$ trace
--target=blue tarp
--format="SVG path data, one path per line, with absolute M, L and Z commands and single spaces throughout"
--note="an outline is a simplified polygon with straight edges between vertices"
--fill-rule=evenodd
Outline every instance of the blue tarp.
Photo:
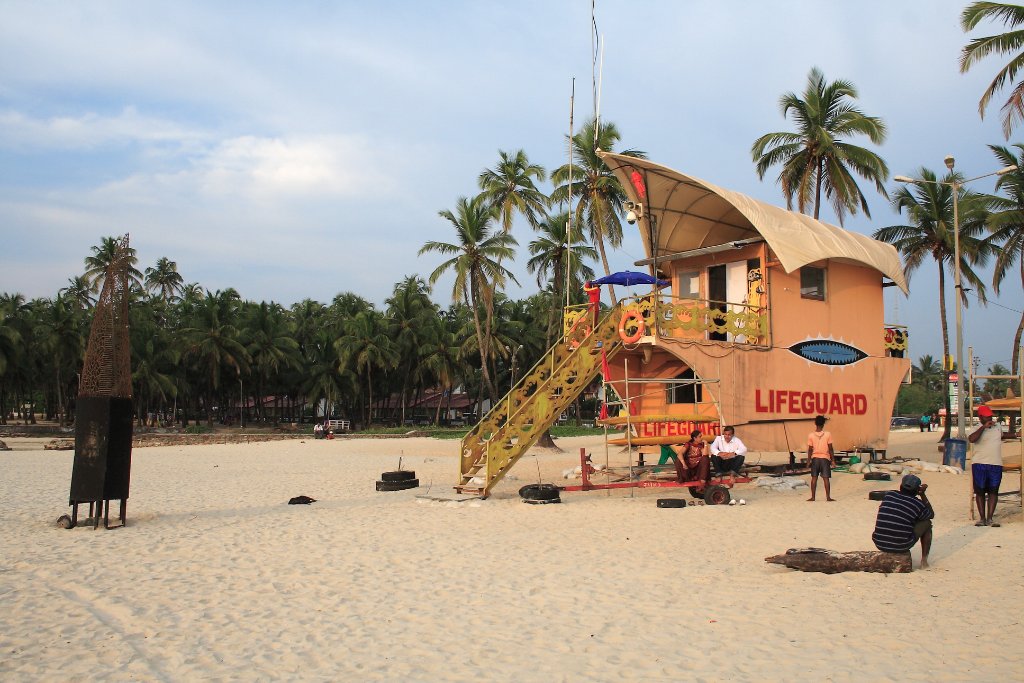
M 607 284 L 624 286 L 649 285 L 656 283 L 660 287 L 668 286 L 670 282 L 666 280 L 659 280 L 646 273 L 631 271 L 622 271 L 591 281 L 595 285 L 603 285 Z

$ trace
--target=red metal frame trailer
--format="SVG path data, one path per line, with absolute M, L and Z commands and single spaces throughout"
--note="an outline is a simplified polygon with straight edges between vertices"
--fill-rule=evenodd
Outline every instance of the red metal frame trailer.
M 571 492 L 631 488 L 686 488 L 694 498 L 703 499 L 707 505 L 717 505 L 728 504 L 731 498 L 730 489 L 737 483 L 748 483 L 752 481 L 748 476 L 728 477 L 714 476 L 708 482 L 698 481 L 679 482 L 674 480 L 635 480 L 614 482 L 603 484 L 592 483 L 589 476 L 597 472 L 591 464 L 591 456 L 587 454 L 585 448 L 580 448 L 580 455 L 582 485 L 556 486 L 559 491 Z M 613 470 L 627 470 L 633 473 L 640 471 L 649 471 L 660 466 L 651 466 L 620 468 L 609 468 Z

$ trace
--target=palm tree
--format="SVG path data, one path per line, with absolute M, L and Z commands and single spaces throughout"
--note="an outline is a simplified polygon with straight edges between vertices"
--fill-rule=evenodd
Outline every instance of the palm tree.
M 946 315 L 945 288 L 946 267 L 952 267 L 955 256 L 954 237 L 952 182 L 962 178 L 957 174 L 949 174 L 939 182 L 934 172 L 926 168 L 921 168 L 918 177 L 923 181 L 898 190 L 892 201 L 893 208 L 900 214 L 905 213 L 909 223 L 881 228 L 873 233 L 874 238 L 893 244 L 903 256 L 907 278 L 929 257 L 938 263 L 939 314 L 943 343 L 943 357 L 949 357 L 949 341 Z M 974 193 L 961 187 L 959 199 L 960 257 L 961 278 L 973 287 L 981 301 L 985 302 L 985 286 L 971 266 L 985 264 L 991 249 L 981 238 L 994 197 Z M 949 438 L 951 421 L 947 420 L 942 439 Z M 947 415 L 951 415 L 948 392 L 944 392 Z M 962 294 L 963 304 L 967 305 L 966 295 Z
M 145 269 L 145 286 L 148 291 L 157 293 L 167 304 L 182 291 L 184 283 L 182 277 L 177 271 L 177 264 L 165 257 L 160 257 L 154 267 Z
M 520 149 L 513 153 L 499 151 L 499 161 L 494 169 L 485 169 L 477 179 L 483 195 L 490 204 L 498 209 L 498 213 L 503 230 L 508 233 L 511 229 L 514 213 L 520 213 L 533 228 L 537 227 L 547 208 L 549 199 L 536 187 L 535 182 L 543 182 L 546 178 L 546 172 L 541 166 L 530 163 L 525 151 Z
M 371 426 L 373 418 L 373 369 L 388 371 L 397 367 L 398 357 L 391 339 L 387 333 L 382 315 L 375 310 L 360 312 L 345 323 L 343 335 L 333 343 L 342 366 L 351 366 L 360 377 L 364 379 L 368 394 L 368 411 L 366 425 Z
M 615 249 L 621 245 L 623 235 L 620 218 L 623 214 L 623 204 L 626 199 L 625 193 L 617 179 L 597 153 L 597 149 L 612 152 L 621 135 L 613 123 L 604 122 L 599 125 L 592 119 L 585 124 L 580 132 L 572 137 L 571 143 L 574 161 L 571 170 L 572 180 L 570 185 L 570 164 L 563 165 L 552 173 L 552 182 L 557 185 L 552 194 L 552 201 L 568 203 L 575 216 L 574 222 L 585 225 L 592 243 L 599 251 L 605 274 L 611 274 L 605 244 Z M 642 159 L 647 157 L 644 152 L 630 149 L 618 153 Z M 616 301 L 613 287 L 609 285 L 611 300 Z M 578 200 L 574 208 L 571 203 L 574 198 Z
M 419 276 L 408 276 L 395 285 L 392 296 L 386 300 L 387 308 L 386 313 L 389 335 L 395 344 L 399 360 L 397 373 L 401 386 L 400 400 L 401 412 L 401 424 L 405 423 L 407 401 L 411 388 L 415 387 L 417 381 L 424 379 L 424 373 L 417 372 L 424 350 L 426 338 L 430 323 L 437 318 L 437 308 L 430 299 L 428 285 Z
M 438 266 L 428 278 L 432 286 L 445 272 L 452 270 L 455 275 L 452 297 L 453 302 L 462 300 L 472 308 L 477 341 L 481 360 L 483 380 L 493 402 L 497 402 L 498 392 L 488 371 L 489 343 L 489 322 L 486 330 L 480 319 L 480 308 L 491 312 L 494 294 L 502 288 L 509 279 L 519 284 L 514 275 L 501 265 L 500 261 L 513 258 L 516 241 L 510 234 L 500 231 L 492 235 L 492 224 L 496 217 L 496 210 L 488 204 L 483 196 L 471 198 L 459 197 L 455 212 L 443 210 L 438 214 L 449 221 L 456 230 L 457 243 L 429 241 L 419 250 L 419 254 L 435 252 L 451 257 Z
M 204 299 L 197 304 L 193 324 L 181 331 L 185 346 L 186 355 L 195 358 L 206 379 L 206 409 L 208 425 L 213 423 L 212 412 L 215 394 L 220 386 L 221 374 L 225 368 L 233 368 L 238 376 L 249 370 L 249 354 L 239 339 L 239 329 L 229 322 L 237 302 L 237 293 L 230 289 L 223 292 L 208 293 Z
M 991 2 L 975 2 L 963 10 L 960 21 L 962 29 L 966 32 L 973 30 L 980 22 L 988 20 L 998 20 L 1011 29 L 1016 29 L 1006 33 L 972 39 L 962 50 L 960 58 L 960 72 L 965 73 L 976 63 L 994 53 L 1012 56 L 1011 60 L 1000 70 L 983 94 L 978 105 L 980 117 L 984 118 L 985 111 L 995 94 L 1008 84 L 1012 84 L 1016 73 L 1024 64 L 1024 31 L 1017 28 L 1024 25 L 1024 6 L 1012 4 Z M 1001 110 L 1003 114 L 1002 125 L 1005 138 L 1009 139 L 1014 125 L 1024 118 L 1024 83 L 1017 83 Z
M 63 428 L 70 381 L 80 369 L 84 354 L 85 338 L 78 310 L 73 303 L 58 296 L 43 309 L 43 334 L 41 338 L 56 392 L 57 408 L 59 424 Z
M 434 425 L 439 423 L 442 399 L 451 395 L 462 372 L 461 358 L 457 341 L 457 332 L 458 324 L 454 316 L 438 315 L 427 321 L 421 337 L 422 352 L 415 371 L 419 375 L 423 373 L 429 373 L 434 383 L 441 388 L 442 393 L 439 397 L 434 419 Z
M 527 263 L 528 272 L 537 273 L 537 284 L 542 288 L 549 286 L 553 294 L 552 298 L 554 302 L 563 302 L 564 296 L 566 260 L 571 271 L 569 279 L 574 283 L 580 283 L 593 279 L 593 271 L 584 260 L 597 260 L 597 250 L 582 242 L 582 233 L 578 223 L 573 224 L 571 239 L 567 239 L 569 216 L 568 212 L 563 212 L 555 216 L 547 218 L 538 228 L 540 235 L 527 246 L 532 256 Z M 550 306 L 546 328 L 546 347 L 550 347 L 560 305 Z
M 867 116 L 849 102 L 859 97 L 856 88 L 848 81 L 827 82 L 822 72 L 815 67 L 811 70 L 802 96 L 789 92 L 780 97 L 780 110 L 785 119 L 792 113 L 797 126 L 797 132 L 778 132 L 765 134 L 754 142 L 751 152 L 759 178 L 763 179 L 769 168 L 779 165 L 781 169 L 778 178 L 789 209 L 796 199 L 797 210 L 803 213 L 813 204 L 813 217 L 818 220 L 823 191 L 833 208 L 838 220 L 842 224 L 846 213 L 855 214 L 859 208 L 870 218 L 867 201 L 853 177 L 853 173 L 875 184 L 877 191 L 888 199 L 884 184 L 890 174 L 885 162 L 873 152 L 843 140 L 864 134 L 874 145 L 884 142 L 887 131 L 882 119 Z
M 988 224 L 992 234 L 985 240 L 997 247 L 992 281 L 995 291 L 999 293 L 1001 284 L 1016 262 L 1022 283 L 1024 285 L 1024 144 L 1018 143 L 1012 146 L 1017 150 L 1016 154 L 1006 147 L 990 145 L 990 149 L 1004 166 L 1017 165 L 1019 169 L 998 177 L 996 188 L 1007 192 L 1008 198 L 999 200 L 995 211 L 989 218 Z M 1024 313 L 1022 313 L 1013 342 L 1011 369 L 1012 374 L 1018 374 L 1020 365 L 1019 350 L 1024 330 Z
M 301 389 L 306 400 L 315 405 L 321 401 L 325 403 L 324 418 L 331 418 L 336 403 L 344 396 L 356 393 L 357 387 L 355 375 L 348 369 L 341 366 L 334 345 L 336 340 L 333 334 L 325 329 L 321 329 L 310 339 L 306 350 L 309 364 Z
M 120 244 L 120 238 L 108 237 L 102 237 L 100 245 L 91 247 L 93 254 L 84 258 L 86 269 L 84 276 L 88 279 L 94 292 L 99 292 L 108 267 L 113 263 Z M 129 266 L 128 273 L 130 287 L 141 287 L 142 273 L 134 267 L 137 262 L 136 251 L 132 246 L 127 248 Z
M 917 365 L 914 369 L 915 374 L 919 376 L 925 389 L 929 391 L 941 389 L 942 378 L 942 364 L 931 355 L 927 354 L 920 357 Z
M 81 311 L 87 310 L 95 304 L 95 300 L 92 294 L 92 286 L 87 276 L 83 275 L 68 279 L 68 285 L 58 291 L 59 295 L 72 302 Z
M 250 305 L 250 313 L 244 325 L 242 338 L 256 374 L 256 387 L 254 392 L 258 400 L 256 404 L 259 417 L 264 417 L 262 399 L 266 392 L 267 385 L 281 370 L 298 366 L 300 362 L 299 347 L 282 309 L 279 304 L 262 302 L 257 306 Z

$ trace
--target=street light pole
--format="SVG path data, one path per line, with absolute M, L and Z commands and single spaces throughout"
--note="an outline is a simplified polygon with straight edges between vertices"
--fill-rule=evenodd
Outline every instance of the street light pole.
M 995 175 L 1001 176 L 1017 170 L 1017 165 L 1011 165 L 990 173 L 959 181 L 954 173 L 955 159 L 952 155 L 944 157 L 944 163 L 949 172 L 950 181 L 937 181 L 918 179 L 897 175 L 894 180 L 901 183 L 945 185 L 951 187 L 953 196 L 954 273 L 956 345 L 957 393 L 957 439 L 966 439 L 964 400 L 963 341 L 961 264 L 960 251 L 960 232 L 958 208 L 959 193 L 962 187 L 970 182 Z M 938 267 L 943 268 L 940 262 Z
M 962 280 L 960 246 L 960 234 L 958 210 L 958 202 L 959 192 L 962 186 L 957 180 L 953 172 L 955 161 L 954 156 L 946 156 L 944 162 L 950 174 L 953 196 L 954 270 L 956 344 L 957 394 L 957 438 L 962 439 L 966 438 L 964 407 L 964 381 L 963 358 L 962 291 Z

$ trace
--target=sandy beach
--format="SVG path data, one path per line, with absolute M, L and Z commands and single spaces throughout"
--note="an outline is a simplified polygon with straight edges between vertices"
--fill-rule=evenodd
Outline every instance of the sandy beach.
M 733 492 L 748 505 L 658 509 L 657 497 L 690 497 L 682 490 L 564 493 L 562 505 L 522 505 L 517 488 L 540 478 L 565 484 L 561 471 L 578 463 L 579 447 L 592 449 L 596 463 L 605 458 L 602 439 L 558 439 L 563 452 L 531 451 L 486 501 L 442 502 L 418 497 L 452 490 L 459 442 L 424 438 L 253 443 L 135 449 L 126 529 L 57 528 L 55 518 L 65 512 L 73 453 L 41 451 L 42 439 L 5 439 L 16 451 L 0 453 L 4 523 L 0 533 L 0 678 L 6 681 L 363 680 L 406 681 L 782 681 L 987 681 L 1023 679 L 1024 531 L 1018 498 L 1001 499 L 997 528 L 975 528 L 968 517 L 968 477 L 942 473 L 923 474 L 937 512 L 931 569 L 902 575 L 801 573 L 764 563 L 764 557 L 803 545 L 845 550 L 869 549 L 877 503 L 867 499 L 868 490 L 895 486 L 837 472 L 832 482 L 836 503 L 806 503 L 807 488 L 775 492 L 744 484 Z M 940 460 L 934 433 L 894 432 L 889 455 Z M 423 483 L 420 489 L 378 494 L 373 486 L 382 471 L 395 469 L 400 456 Z M 319 500 L 308 506 L 285 504 L 301 493 Z M 1015 474 L 1004 477 L 1003 490 L 1017 490 Z

